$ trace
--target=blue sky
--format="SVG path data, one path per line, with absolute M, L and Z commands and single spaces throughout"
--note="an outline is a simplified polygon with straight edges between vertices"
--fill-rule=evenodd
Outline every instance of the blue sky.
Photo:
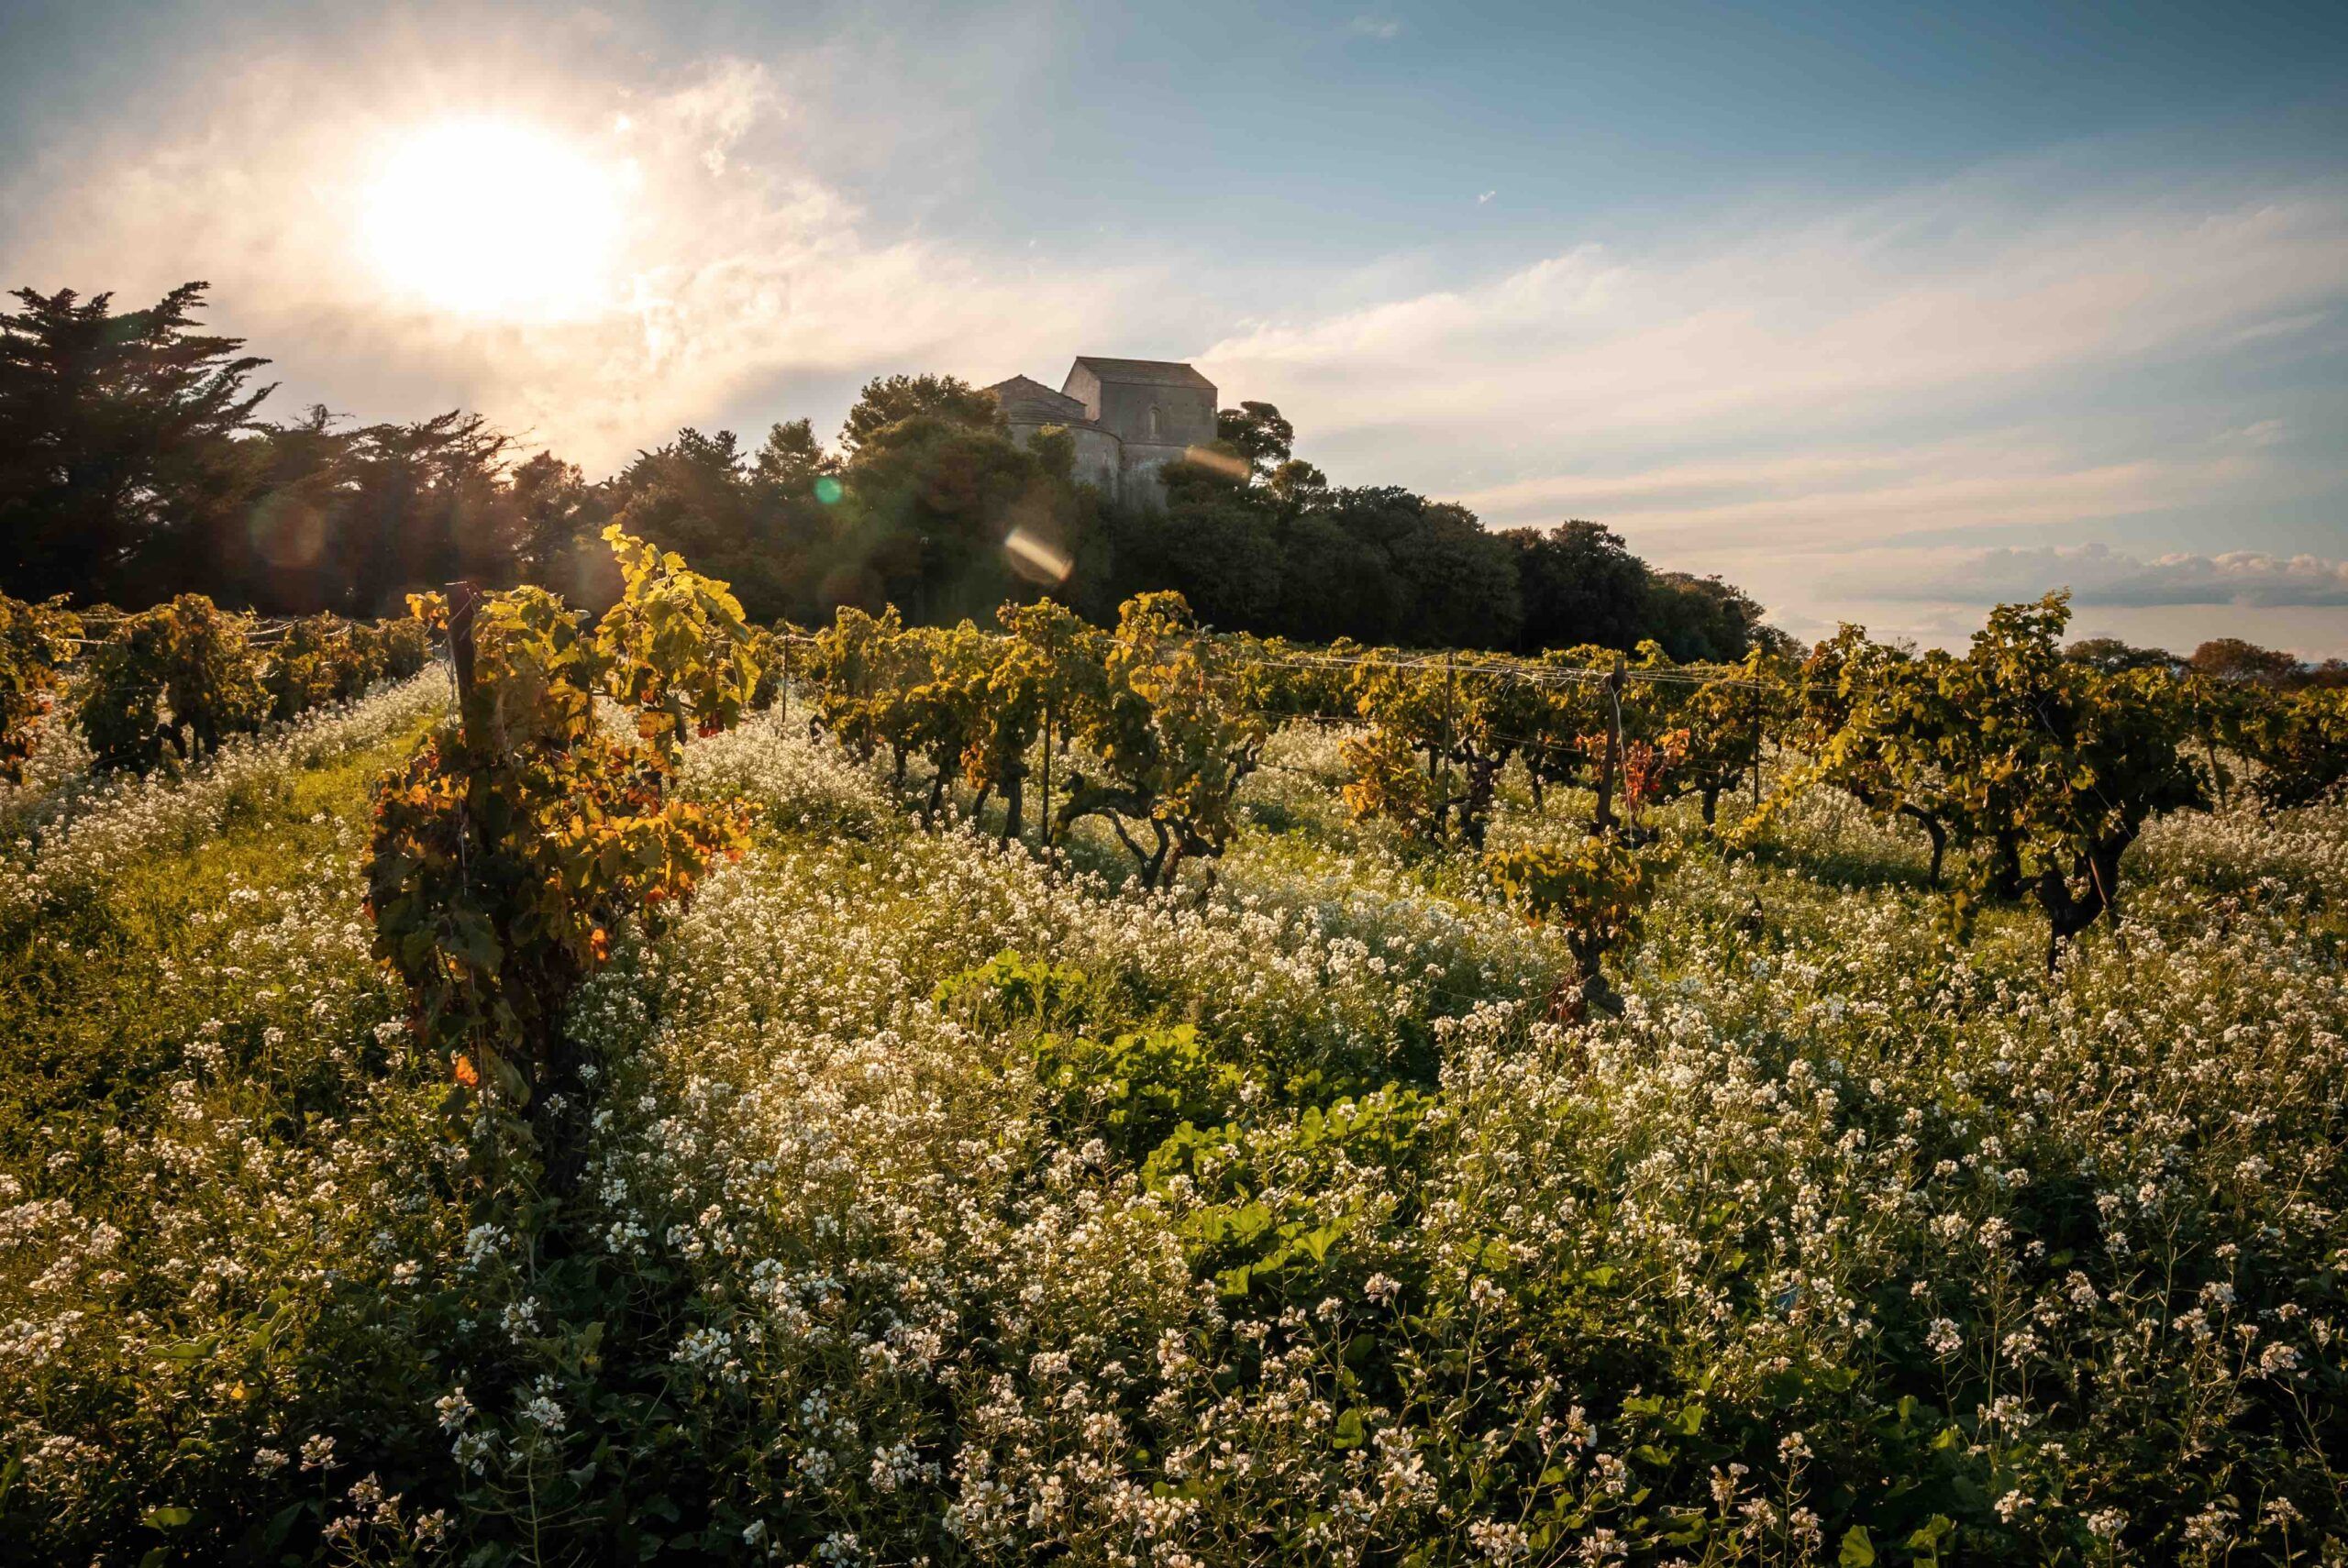
M 1339 482 L 1398 482 L 1468 503 L 1495 527 L 1596 516 L 1659 564 L 1727 575 L 1805 635 L 1846 618 L 1931 642 L 1962 638 L 1989 602 L 2069 584 L 2083 628 L 2178 645 L 2229 632 L 2325 656 L 2348 647 L 2348 7 L 2242 6 L 330 6 L 0 3 L 0 282 L 149 295 L 189 276 L 214 282 L 214 321 L 275 358 L 282 413 L 315 400 L 370 419 L 471 405 L 601 471 L 684 423 L 744 429 L 803 413 L 830 426 L 864 377 L 908 368 L 1056 379 L 1076 351 L 1196 359 L 1226 396 L 1275 400 Z M 455 283 L 474 262 L 564 281 L 559 300 Z

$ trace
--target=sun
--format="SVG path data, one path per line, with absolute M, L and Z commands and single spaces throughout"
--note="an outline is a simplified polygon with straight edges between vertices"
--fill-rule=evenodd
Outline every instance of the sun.
M 437 311 L 515 321 L 557 321 L 589 315 L 611 298 L 624 209 L 624 170 L 557 133 L 531 124 L 491 118 L 445 120 L 396 136 L 387 143 L 362 197 L 359 240 L 363 255 L 388 291 Z

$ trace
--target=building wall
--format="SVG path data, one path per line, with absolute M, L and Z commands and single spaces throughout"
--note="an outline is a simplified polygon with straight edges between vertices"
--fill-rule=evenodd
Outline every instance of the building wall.
M 1123 450 L 1123 481 L 1118 494 L 1129 504 L 1162 509 L 1167 499 L 1159 470 L 1164 465 L 1182 458 L 1191 444 L 1174 445 L 1125 442 Z
M 1125 467 L 1123 443 L 1110 432 L 1080 425 L 1062 426 L 1072 438 L 1073 458 L 1071 477 L 1077 481 L 1092 484 L 1113 501 L 1122 497 Z M 1046 425 L 1023 421 L 1011 422 L 1011 435 L 1016 444 L 1024 448 Z
M 1114 435 L 1103 430 L 1071 426 L 1074 447 L 1073 475 L 1078 480 L 1093 484 L 1112 499 L 1119 498 L 1124 464 L 1123 444 Z
M 1085 403 L 1089 416 L 1129 445 L 1183 447 L 1207 444 L 1215 438 L 1215 393 L 1204 388 L 1102 381 L 1084 366 L 1074 367 L 1064 391 Z

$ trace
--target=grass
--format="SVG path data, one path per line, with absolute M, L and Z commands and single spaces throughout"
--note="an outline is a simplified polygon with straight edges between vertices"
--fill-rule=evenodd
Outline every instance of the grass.
M 228 932 L 212 918 L 243 900 L 309 886 L 367 822 L 372 784 L 414 745 L 422 723 L 360 751 L 321 756 L 261 786 L 238 790 L 220 832 L 159 847 L 95 888 L 0 914 L 0 1151 L 12 1160 L 31 1156 L 39 1147 L 82 1143 L 88 1129 L 133 1119 L 159 1079 L 180 1069 L 190 1014 L 216 1017 L 237 993 L 266 986 L 268 977 L 211 964 Z

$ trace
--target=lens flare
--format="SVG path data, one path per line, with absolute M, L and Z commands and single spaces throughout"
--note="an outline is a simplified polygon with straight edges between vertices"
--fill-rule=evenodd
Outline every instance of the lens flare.
M 1065 581 L 1072 570 L 1074 562 L 1066 553 L 1022 525 L 1013 527 L 1003 540 L 1003 547 L 1014 570 L 1029 580 L 1048 586 L 1056 586 Z
M 1243 481 L 1249 477 L 1251 471 L 1246 460 L 1235 455 L 1204 446 L 1192 445 L 1186 447 L 1183 454 L 1183 461 L 1211 469 L 1236 481 Z

